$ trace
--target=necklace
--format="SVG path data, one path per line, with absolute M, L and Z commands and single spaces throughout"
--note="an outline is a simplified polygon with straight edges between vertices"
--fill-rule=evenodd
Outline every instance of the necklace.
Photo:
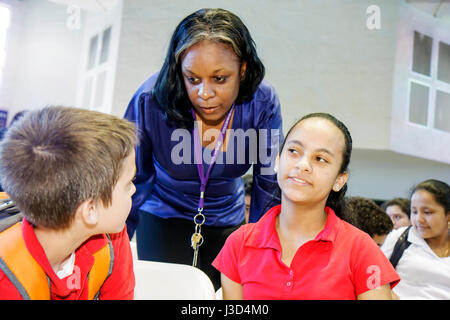
M 443 256 L 444 257 L 448 257 L 449 250 L 450 246 L 450 240 L 449 242 L 448 240 L 447 245 L 448 243 L 447 248 Z
M 450 241 L 447 241 L 447 247 L 442 255 L 438 255 L 438 256 L 443 258 L 448 257 L 450 246 Z

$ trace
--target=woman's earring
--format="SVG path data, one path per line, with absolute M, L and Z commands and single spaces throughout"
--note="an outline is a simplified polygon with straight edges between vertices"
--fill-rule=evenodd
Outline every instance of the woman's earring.
M 336 193 L 337 192 L 339 191 L 339 187 L 341 187 L 337 184 L 336 184 L 333 189 Z

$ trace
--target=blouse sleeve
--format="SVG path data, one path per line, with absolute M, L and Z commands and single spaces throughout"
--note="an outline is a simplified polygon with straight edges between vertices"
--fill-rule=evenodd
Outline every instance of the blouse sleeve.
M 389 261 L 381 250 L 369 235 L 363 234 L 359 240 L 354 242 L 351 258 L 351 269 L 355 286 L 356 295 L 359 295 L 365 292 L 387 284 L 390 284 L 391 289 L 397 285 L 400 280 L 399 276 Z
M 148 102 L 151 93 L 142 93 L 139 89 L 133 97 L 129 104 L 124 116 L 124 118 L 128 119 L 136 124 L 138 141 L 135 151 L 136 151 L 136 176 L 134 182 L 136 187 L 136 191 L 132 199 L 132 208 L 126 222 L 128 234 L 131 240 L 137 226 L 139 220 L 138 211 L 140 207 L 148 197 L 151 192 L 153 185 L 155 176 L 155 172 L 153 160 L 153 148 L 151 139 L 147 133 L 147 129 L 149 125 L 150 117 Z
M 274 89 L 271 86 L 266 98 L 256 102 L 266 105 L 261 106 L 261 111 L 257 127 L 259 136 L 258 147 L 258 160 L 253 167 L 253 182 L 249 218 L 249 222 L 257 222 L 266 211 L 280 203 L 280 194 L 274 169 L 275 161 L 280 146 L 283 140 L 282 124 L 281 109 L 278 97 Z

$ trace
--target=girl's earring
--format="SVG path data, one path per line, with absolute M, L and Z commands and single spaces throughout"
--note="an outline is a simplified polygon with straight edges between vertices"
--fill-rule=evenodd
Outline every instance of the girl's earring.
M 337 184 L 336 184 L 333 189 L 336 193 L 337 192 L 339 191 L 339 187 L 341 187 Z

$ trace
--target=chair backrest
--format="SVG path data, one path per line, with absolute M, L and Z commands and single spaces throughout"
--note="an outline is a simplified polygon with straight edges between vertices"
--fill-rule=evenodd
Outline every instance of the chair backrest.
M 131 243 L 134 258 L 134 269 L 136 281 L 135 292 L 135 300 L 215 300 L 215 292 L 213 284 L 207 275 L 199 269 L 189 265 L 138 260 L 135 249 L 135 244 Z
M 223 300 L 223 296 L 222 287 L 221 287 L 216 291 L 215 295 L 215 299 L 218 300 Z

